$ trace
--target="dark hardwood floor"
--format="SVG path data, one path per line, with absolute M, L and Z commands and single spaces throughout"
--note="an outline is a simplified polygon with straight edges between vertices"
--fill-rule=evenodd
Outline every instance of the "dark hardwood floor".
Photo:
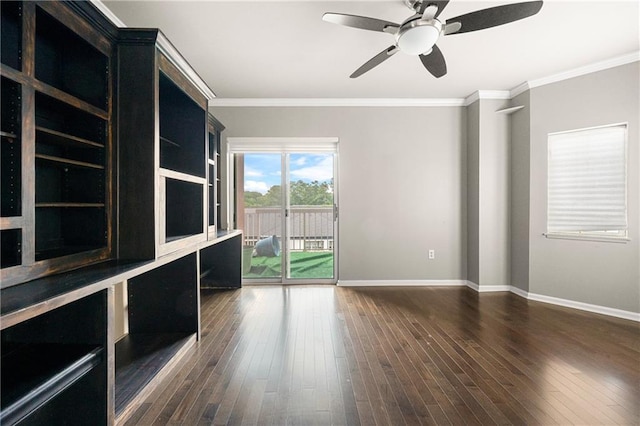
M 629 424 L 640 425 L 640 324 L 632 322 L 530 301 L 509 293 L 477 293 L 467 288 L 349 288 L 329 286 L 247 287 L 239 290 L 202 292 L 202 339 L 174 371 L 129 418 L 127 425 L 177 424 L 356 425 L 449 424 L 457 425 L 490 424 Z

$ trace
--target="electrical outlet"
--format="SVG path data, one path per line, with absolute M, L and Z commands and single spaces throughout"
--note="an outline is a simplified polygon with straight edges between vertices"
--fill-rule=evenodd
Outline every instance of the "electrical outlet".
M 431 249 L 428 251 L 428 255 L 429 259 L 435 259 L 435 250 Z

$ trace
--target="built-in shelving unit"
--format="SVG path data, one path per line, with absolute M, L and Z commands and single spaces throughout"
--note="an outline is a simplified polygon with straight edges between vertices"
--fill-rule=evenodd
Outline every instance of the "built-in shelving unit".
M 121 199 L 121 217 L 127 218 L 120 230 L 121 252 L 143 258 L 154 258 L 207 239 L 207 158 L 206 154 L 207 130 L 207 100 L 212 94 L 191 83 L 186 73 L 166 53 L 174 49 L 159 30 L 121 29 L 121 38 L 119 71 L 120 75 L 119 102 L 122 120 L 119 124 L 120 156 L 121 177 L 131 184 L 131 190 L 144 195 L 141 200 Z M 145 112 L 139 111 L 144 104 L 148 105 Z M 155 156 L 159 157 L 159 166 L 154 163 Z M 153 85 L 147 84 L 148 79 L 154 81 Z M 135 227 L 136 233 L 128 232 Z
M 22 152 L 21 129 L 21 85 L 3 76 L 1 82 L 2 103 L 1 105 L 0 156 L 3 162 L 0 169 L 1 179 L 0 223 L 1 263 L 1 269 L 19 267 L 22 263 Z M 4 27 L 5 19 L 4 13 L 6 5 L 2 3 L 3 18 L 2 22 Z M 3 49 L 5 44 L 4 37 L 5 29 L 3 27 Z M 3 51 L 3 62 L 5 57 Z
M 1 1 L 1 178 L 0 232 L 2 280 L 0 299 L 1 364 L 0 424 L 109 424 L 122 423 L 200 338 L 199 290 L 204 281 L 209 286 L 240 287 L 240 232 L 219 229 L 220 203 L 219 137 L 224 127 L 207 113 L 207 102 L 214 95 L 158 29 L 117 29 L 89 2 L 33 1 Z
M 1 24 L 0 28 L 1 34 L 1 49 L 0 51 L 1 63 L 16 70 L 20 71 L 22 67 L 22 2 L 12 2 L 4 1 L 0 2 L 1 20 Z
M 62 91 L 89 104 L 106 112 L 108 108 L 109 57 L 82 37 L 41 8 L 36 8 L 35 51 L 35 76 L 39 81 Z
M 8 327 L 3 327 L 1 334 L 2 356 L 0 365 L 2 378 L 0 423 L 8 425 L 17 424 L 53 424 L 56 418 L 67 418 L 78 424 L 96 424 L 94 419 L 108 419 L 107 376 L 108 367 L 107 346 L 107 291 L 105 290 Z
M 221 222 L 222 215 L 220 198 L 221 196 L 221 168 L 220 159 L 221 133 L 225 128 L 216 118 L 209 114 L 208 119 L 208 130 L 207 134 L 208 146 L 207 166 L 208 206 L 208 235 L 210 240 L 216 238 L 218 230 L 222 229 Z
M 26 280 L 108 258 L 111 253 L 111 127 L 111 79 L 110 69 L 113 42 L 89 26 L 72 9 L 86 7 L 78 4 L 68 7 L 58 2 L 2 2 L 2 218 L 0 228 L 9 241 L 2 243 L 3 288 Z
M 178 354 L 191 344 L 195 343 L 199 328 L 198 306 L 199 301 L 196 253 L 192 253 L 188 255 L 128 280 L 128 317 L 129 331 L 127 336 L 117 342 L 115 349 L 116 354 L 115 369 L 115 406 L 116 416 L 122 416 L 130 404 L 149 383 L 158 379 L 159 372 Z

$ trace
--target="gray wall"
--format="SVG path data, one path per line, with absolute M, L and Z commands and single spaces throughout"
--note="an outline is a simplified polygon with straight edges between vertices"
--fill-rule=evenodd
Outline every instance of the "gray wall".
M 640 156 L 638 127 L 640 123 L 639 95 L 640 91 L 640 65 L 637 62 L 533 89 L 530 93 L 531 116 L 530 121 L 530 162 L 531 166 L 530 189 L 530 254 L 529 292 L 640 313 L 640 221 L 639 210 L 640 184 L 639 180 Z M 630 241 L 625 244 L 605 242 L 576 241 L 545 238 L 542 233 L 546 231 L 546 207 L 547 137 L 548 133 L 616 123 L 628 122 L 628 212 Z
M 479 218 L 480 240 L 479 244 L 480 268 L 480 286 L 489 285 L 505 286 L 510 284 L 509 265 L 510 260 L 509 225 L 509 116 L 495 112 L 509 105 L 507 100 L 480 100 L 480 168 L 480 209 Z
M 472 282 L 478 284 L 480 283 L 480 226 L 479 222 L 480 208 L 480 102 L 478 101 L 469 105 L 466 109 L 467 153 L 466 200 L 467 204 L 466 206 L 467 214 L 466 218 L 467 228 L 467 279 Z
M 226 127 L 225 137 L 339 137 L 339 199 L 340 203 L 339 242 L 339 280 L 417 280 L 466 279 L 466 233 L 464 149 L 465 110 L 461 107 L 403 107 L 395 108 L 373 107 L 339 107 L 261 108 L 215 107 L 210 110 Z M 428 260 L 428 249 L 436 249 L 436 259 Z
M 509 190 L 509 116 L 495 112 L 509 105 L 507 100 L 487 100 L 481 99 L 467 106 L 467 279 L 480 286 L 509 286 L 510 279 L 509 201 L 510 197 Z
M 340 280 L 414 280 L 469 279 L 481 285 L 511 285 L 531 293 L 640 313 L 640 251 L 639 246 L 640 150 L 638 146 L 640 64 L 635 63 L 535 88 L 511 100 L 511 105 L 525 105 L 523 109 L 509 116 L 496 117 L 495 112 L 504 102 L 482 100 L 467 107 L 397 108 L 212 108 L 212 112 L 227 126 L 226 136 L 290 137 L 336 136 L 340 138 Z M 548 239 L 542 235 L 546 230 L 547 133 L 620 122 L 629 123 L 628 178 L 629 240 L 626 244 Z M 427 260 L 428 249 L 436 249 L 436 260 Z
M 524 108 L 514 113 L 510 117 L 511 144 L 510 149 L 510 253 L 511 258 L 510 265 L 510 284 L 526 292 L 529 292 L 529 252 L 530 168 L 530 92 L 526 91 L 512 99 L 512 106 L 523 106 Z

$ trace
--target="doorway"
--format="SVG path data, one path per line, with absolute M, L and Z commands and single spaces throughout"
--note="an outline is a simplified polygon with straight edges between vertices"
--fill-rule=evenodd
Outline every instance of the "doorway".
M 337 283 L 337 227 L 338 223 L 337 170 L 337 155 L 335 143 L 331 145 L 332 150 L 305 149 L 299 146 L 263 151 L 236 146 L 230 143 L 234 168 L 234 199 L 236 227 L 243 230 L 243 282 L 248 283 Z

